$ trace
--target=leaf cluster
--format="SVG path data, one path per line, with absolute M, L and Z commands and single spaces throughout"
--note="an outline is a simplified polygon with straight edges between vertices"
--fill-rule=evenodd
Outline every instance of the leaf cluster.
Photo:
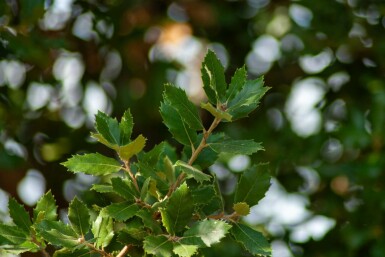
M 208 102 L 201 104 L 201 108 L 212 114 L 213 121 L 209 128 L 205 128 L 196 107 L 188 98 L 184 90 L 169 84 L 165 85 L 163 100 L 160 106 L 160 112 L 164 122 L 175 139 L 184 146 L 182 153 L 178 153 L 169 143 L 163 142 L 147 152 L 143 151 L 146 141 L 145 137 L 141 135 L 132 140 L 133 119 L 128 109 L 119 121 L 101 112 L 96 115 L 94 138 L 114 151 L 117 158 L 110 157 L 97 153 L 91 153 L 73 156 L 63 163 L 68 170 L 75 173 L 79 172 L 100 177 L 100 181 L 90 189 L 110 200 L 108 204 L 102 205 L 92 202 L 84 202 L 75 197 L 68 206 L 68 223 L 58 220 L 55 200 L 50 191 L 40 199 L 34 210 L 32 219 L 23 207 L 11 198 L 9 204 L 10 214 L 13 220 L 13 225 L 0 224 L 0 248 L 4 251 L 16 254 L 29 251 L 34 252 L 41 251 L 44 255 L 49 256 L 46 248 L 49 243 L 57 248 L 53 256 L 59 257 L 70 256 L 138 256 L 149 255 L 163 257 L 174 256 L 187 257 L 195 255 L 203 248 L 210 247 L 230 235 L 252 254 L 270 256 L 271 250 L 270 245 L 261 233 L 242 223 L 239 218 L 249 214 L 250 208 L 258 203 L 264 196 L 270 185 L 270 176 L 266 164 L 253 165 L 240 175 L 234 199 L 233 213 L 226 213 L 219 185 L 215 175 L 208 173 L 206 168 L 215 163 L 221 153 L 250 155 L 264 149 L 260 143 L 249 140 L 234 140 L 221 133 L 213 133 L 214 129 L 222 122 L 231 122 L 244 117 L 257 108 L 260 100 L 267 90 L 262 79 L 248 81 L 245 66 L 236 71 L 229 85 L 226 82 L 223 67 L 213 52 L 209 51 L 204 60 L 202 67 L 202 78 Z

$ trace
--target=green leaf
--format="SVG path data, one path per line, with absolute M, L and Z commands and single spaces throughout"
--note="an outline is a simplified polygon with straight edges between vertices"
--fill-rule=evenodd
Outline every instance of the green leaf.
M 156 234 L 160 234 L 163 233 L 162 229 L 160 225 L 153 217 L 154 213 L 152 210 L 146 209 L 142 209 L 136 213 L 136 216 L 140 217 L 142 220 L 145 227 L 149 228 L 153 232 Z
M 81 249 L 75 250 L 64 248 L 59 250 L 58 250 L 54 253 L 53 257 L 89 257 L 91 253 L 89 249 Z
M 131 136 L 134 123 L 133 124 L 133 119 L 129 109 L 127 110 L 126 110 L 121 119 L 121 121 L 119 125 L 120 131 L 120 140 L 119 145 L 121 145 L 123 146 L 129 143 L 130 141 Z
M 97 248 L 104 247 L 108 246 L 112 239 L 114 235 L 113 226 L 113 221 L 112 217 L 108 216 L 105 212 L 101 211 L 96 219 L 93 223 L 91 229 L 95 239 L 95 245 Z
M 208 102 L 209 103 L 201 103 L 201 107 L 204 109 L 205 109 L 210 112 L 213 116 L 221 120 L 232 121 L 232 116 L 228 113 L 224 111 L 218 109 L 213 106 Z
M 114 118 L 112 118 L 100 111 L 98 111 L 98 112 L 95 116 L 95 126 L 98 133 L 103 136 L 103 138 L 113 145 L 119 145 L 120 143 L 120 130 L 118 121 Z
M 237 241 L 243 245 L 247 251 L 254 255 L 258 255 L 271 256 L 272 254 L 271 246 L 270 245 L 264 236 L 259 232 L 245 225 L 238 223 L 234 223 L 232 229 L 231 228 L 231 233 L 235 239 Z
M 0 235 L 0 257 L 3 250 L 8 253 L 18 255 L 22 253 L 29 252 L 36 252 L 40 250 L 40 247 L 36 244 L 32 242 L 28 241 L 26 241 L 20 244 L 14 245 L 2 245 L 2 240 Z
M 205 69 L 210 82 L 208 87 L 204 81 L 204 88 L 206 92 L 209 87 L 209 94 L 212 94 L 211 90 L 215 92 L 216 98 L 217 101 L 212 103 L 222 103 L 225 101 L 225 97 L 227 85 L 225 79 L 224 68 L 214 52 L 210 50 L 208 50 L 203 62 L 202 66 L 202 70 Z M 208 79 L 203 79 L 206 80 Z
M 157 257 L 168 257 L 172 256 L 173 245 L 171 241 L 169 241 L 167 237 L 160 235 L 158 236 L 147 236 L 144 241 L 143 244 L 144 249 L 146 253 L 151 254 L 152 254 Z
M 220 153 L 240 154 L 249 155 L 264 149 L 261 144 L 256 142 L 252 140 L 239 140 L 225 139 L 225 140 L 217 142 L 210 143 L 208 144 L 215 152 Z
M 212 88 L 210 84 L 210 77 L 209 72 L 205 65 L 202 65 L 201 70 L 201 75 L 203 84 L 203 88 L 210 102 L 215 105 L 217 104 L 217 98 L 216 93 Z
M 178 112 L 173 106 L 167 102 L 162 102 L 160 108 L 160 112 L 164 123 L 168 128 L 170 132 L 177 141 L 185 145 L 190 145 L 196 141 L 197 135 L 195 130 L 191 128 L 182 120 L 182 116 Z
M 174 166 L 168 156 L 165 156 L 164 160 L 163 163 L 164 161 L 163 167 L 164 165 L 164 170 L 166 177 L 170 184 L 173 184 L 175 182 L 176 178 L 175 174 L 175 170 Z
M 164 96 L 165 100 L 174 108 L 175 108 L 180 115 L 182 119 L 191 129 L 200 130 L 204 129 L 196 107 L 188 98 L 185 91 L 180 88 L 174 86 L 170 84 L 165 84 Z
M 27 236 L 23 230 L 22 229 L 15 226 L 11 226 L 3 224 L 0 223 L 0 245 L 16 245 L 21 244 L 25 241 L 27 240 Z
M 211 178 L 211 176 L 207 174 L 206 174 L 199 170 L 184 162 L 179 160 L 175 164 L 176 167 L 180 167 L 182 170 L 182 171 L 186 173 L 188 178 L 194 178 L 196 181 L 201 183 L 205 181 L 209 181 Z
M 188 257 L 192 256 L 197 252 L 198 248 L 198 246 L 194 245 L 185 244 L 180 241 L 178 241 L 173 243 L 173 252 L 179 256 L 182 257 Z
M 261 164 L 256 166 L 255 165 L 247 169 L 242 175 L 236 189 L 235 198 L 234 202 L 246 202 L 249 206 L 253 206 L 257 204 L 259 200 L 263 198 L 270 185 L 270 175 L 268 169 L 268 164 Z
M 57 209 L 56 202 L 50 190 L 44 196 L 39 199 L 36 206 L 33 211 L 34 217 L 34 221 L 35 223 L 39 222 L 44 219 L 45 220 L 49 220 L 53 221 L 56 220 L 57 216 Z
M 123 202 L 121 203 L 114 203 L 104 208 L 104 209 L 109 216 L 119 221 L 124 221 L 134 216 L 139 209 L 140 209 L 137 204 L 128 204 L 128 202 Z
M 250 212 L 250 207 L 247 203 L 243 202 L 238 202 L 233 205 L 233 209 L 238 215 L 245 216 L 249 214 Z
M 100 193 L 109 193 L 113 192 L 113 190 L 112 185 L 106 184 L 94 184 L 90 189 Z
M 75 197 L 71 202 L 69 206 L 68 215 L 68 217 L 72 227 L 76 233 L 80 236 L 82 236 L 86 235 L 89 230 L 90 226 L 90 216 L 89 211 L 86 205 L 82 202 L 75 196 Z
M 200 245 L 200 247 L 209 247 L 213 244 L 220 242 L 221 239 L 225 237 L 229 230 L 232 226 L 223 221 L 219 220 L 202 220 L 204 221 L 199 221 L 194 224 L 190 229 L 185 232 L 183 236 L 186 237 L 198 237 L 203 241 L 204 245 Z
M 189 222 L 193 214 L 194 209 L 194 205 L 192 203 L 192 197 L 188 187 L 185 182 L 171 195 L 166 205 L 165 209 L 161 210 L 162 220 L 163 224 L 169 233 L 174 234 L 178 232 L 182 231 Z
M 75 172 L 73 173 L 81 172 L 86 174 L 98 176 L 111 174 L 116 173 L 121 170 L 121 164 L 117 160 L 102 155 L 98 153 L 93 154 L 75 155 L 62 164 L 64 166 L 70 171 Z
M 123 179 L 119 177 L 114 177 L 116 178 L 112 178 L 111 180 L 113 191 L 114 192 L 121 196 L 126 200 L 132 202 L 134 202 L 137 197 L 138 199 L 138 193 L 134 186 L 132 181 L 128 179 Z
M 15 199 L 11 198 L 10 197 L 8 205 L 9 209 L 9 212 L 14 224 L 20 228 L 26 235 L 30 234 L 30 231 L 32 224 L 29 213 L 27 212 L 23 206 L 18 203 Z
M 45 220 L 36 225 L 39 235 L 43 237 L 46 241 L 53 245 L 66 247 L 71 248 L 75 247 L 79 244 L 78 237 L 76 233 L 70 226 L 66 225 L 61 221 L 55 221 Z
M 149 234 L 149 231 L 145 228 L 143 224 L 140 220 L 139 218 L 135 218 L 126 223 L 126 227 L 122 230 L 118 237 L 119 242 L 124 243 L 122 244 L 127 244 L 134 239 L 137 243 L 138 241 L 141 243 L 145 237 Z
M 129 161 L 131 157 L 137 154 L 141 151 L 142 151 L 144 147 L 146 142 L 146 138 L 141 135 L 139 135 L 135 140 L 126 145 L 122 146 L 118 148 L 118 153 L 121 158 L 126 161 Z
M 232 116 L 234 121 L 235 120 L 243 117 L 247 117 L 249 113 L 256 109 L 259 104 L 260 100 L 263 96 L 269 89 L 268 87 L 264 87 L 263 77 L 253 80 L 247 81 L 241 91 L 228 103 L 227 108 L 227 112 Z
M 243 66 L 243 67 L 236 70 L 231 80 L 229 87 L 226 92 L 226 103 L 227 103 L 233 99 L 243 87 L 246 82 L 247 76 L 247 74 L 245 66 Z

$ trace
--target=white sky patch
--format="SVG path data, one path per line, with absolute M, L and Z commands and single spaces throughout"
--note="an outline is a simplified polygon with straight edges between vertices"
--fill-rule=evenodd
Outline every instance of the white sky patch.
M 316 55 L 312 56 L 313 55 L 305 55 L 300 57 L 299 60 L 299 65 L 303 71 L 309 74 L 314 74 L 322 72 L 322 71 L 330 65 L 333 60 L 333 51 L 328 48 Z
M 301 5 L 297 4 L 291 4 L 289 8 L 289 14 L 290 16 L 297 25 L 307 28 L 310 27 L 312 19 L 313 19 L 313 14 L 311 10 Z
M 316 133 L 320 130 L 321 126 L 321 115 L 320 111 L 315 106 L 323 99 L 326 89 L 325 83 L 321 79 L 317 78 L 308 78 L 303 80 L 297 81 L 293 86 L 290 94 L 285 106 L 285 111 L 294 132 L 303 137 L 307 137 Z
M 290 236 L 291 241 L 298 243 L 304 243 L 311 239 L 317 240 L 317 241 L 323 238 L 327 232 L 335 226 L 336 222 L 336 221 L 330 218 L 321 215 L 317 215 L 313 217 L 310 220 L 295 227 L 291 233 Z
M 0 62 L 0 68 L 3 72 L 0 72 L 0 83 L 3 84 L 3 83 L 7 84 L 10 88 L 15 89 L 19 88 L 24 82 L 25 80 L 27 70 L 25 65 L 22 63 L 18 61 L 14 60 L 11 60 L 7 61 L 5 60 Z
M 251 163 L 250 157 L 246 155 L 235 155 L 229 160 L 228 165 L 231 170 L 235 172 L 240 172 L 244 170 L 250 166 L 250 161 Z
M 27 93 L 27 103 L 31 110 L 37 110 L 43 107 L 48 104 L 51 98 L 53 89 L 52 88 L 49 84 L 43 84 L 41 83 L 33 82 L 29 85 Z
M 281 55 L 280 49 L 280 45 L 279 41 L 275 38 L 269 35 L 262 35 L 254 42 L 252 47 L 253 49 L 252 51 L 262 60 L 266 62 L 273 62 L 279 59 Z
M 94 82 L 89 82 L 86 87 L 85 94 L 83 102 L 83 106 L 86 111 L 89 118 L 89 119 L 93 121 L 95 115 L 98 111 L 99 110 L 104 112 L 107 113 L 109 112 L 109 102 L 108 98 L 106 94 L 101 86 Z

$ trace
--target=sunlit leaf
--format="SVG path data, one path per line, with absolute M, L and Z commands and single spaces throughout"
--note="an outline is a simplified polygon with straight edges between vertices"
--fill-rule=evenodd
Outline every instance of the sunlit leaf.
M 21 244 L 25 241 L 27 240 L 27 236 L 24 231 L 20 228 L 13 226 L 2 224 L 0 222 L 0 245 L 16 245 Z
M 144 241 L 143 244 L 144 250 L 149 254 L 153 254 L 154 256 L 161 257 L 168 257 L 172 256 L 173 245 L 171 241 L 169 241 L 167 237 L 160 235 L 158 236 L 147 236 Z
M 86 174 L 98 176 L 111 174 L 117 172 L 121 170 L 121 164 L 117 160 L 102 155 L 98 153 L 94 153 L 92 154 L 76 155 L 72 157 L 62 164 L 64 166 L 70 171 L 76 173 L 81 172 Z
M 192 256 L 197 252 L 198 248 L 198 246 L 194 245 L 184 244 L 183 242 L 179 241 L 175 242 L 173 242 L 173 252 L 179 256 L 182 257 L 188 257 Z
M 65 224 L 61 221 L 53 221 L 45 220 L 41 222 L 36 226 L 39 235 L 43 237 L 46 241 L 53 245 L 57 246 L 61 246 L 70 248 L 75 247 L 79 244 L 77 235 L 75 231 L 69 226 Z
M 47 193 L 40 198 L 36 205 L 36 206 L 33 211 L 34 217 L 34 221 L 35 223 L 40 221 L 44 219 L 53 221 L 56 220 L 57 216 L 57 209 L 56 202 L 50 190 Z
M 223 221 L 219 220 L 202 220 L 204 221 L 199 221 L 194 224 L 190 229 L 185 232 L 183 236 L 187 238 L 188 237 L 198 237 L 203 241 L 204 245 L 200 245 L 200 247 L 209 247 L 213 244 L 220 242 L 221 239 L 225 237 L 229 230 L 232 226 Z
M 112 217 L 108 216 L 105 212 L 101 211 L 95 221 L 93 222 L 91 230 L 92 230 L 95 239 L 95 243 L 96 247 L 104 247 L 108 246 L 112 239 L 114 235 L 113 225 L 113 221 Z
M 141 135 L 140 134 L 137 138 L 128 144 L 120 147 L 118 149 L 119 156 L 124 160 L 128 161 L 131 157 L 139 153 L 144 147 L 146 142 L 146 138 L 145 138 Z
M 175 164 L 176 167 L 180 167 L 182 170 L 182 171 L 186 173 L 188 178 L 194 178 L 197 182 L 201 182 L 208 181 L 211 179 L 211 176 L 207 174 L 206 174 L 190 165 L 184 162 L 179 160 Z
M 209 49 L 203 61 L 202 67 L 202 71 L 204 68 L 206 71 L 204 76 L 208 76 L 210 82 L 208 86 L 205 78 L 203 79 L 204 83 L 204 87 L 206 94 L 211 95 L 213 90 L 216 96 L 216 100 L 215 104 L 218 102 L 222 103 L 225 101 L 225 97 L 227 85 L 225 79 L 224 68 L 214 52 Z

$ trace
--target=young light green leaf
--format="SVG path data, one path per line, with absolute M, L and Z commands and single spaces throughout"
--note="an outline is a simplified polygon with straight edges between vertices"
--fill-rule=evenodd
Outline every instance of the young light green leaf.
M 95 246 L 99 248 L 100 247 L 107 247 L 111 241 L 114 235 L 113 224 L 113 218 L 108 215 L 105 212 L 101 211 L 96 219 L 93 223 L 91 229 L 95 239 Z
M 54 253 L 53 257 L 90 257 L 91 255 L 91 253 L 89 249 L 78 249 L 74 250 L 72 249 L 64 248 L 59 250 L 58 250 Z
M 139 210 L 140 209 L 137 204 L 130 204 L 127 202 L 124 202 L 120 203 L 114 203 L 104 208 L 104 209 L 109 216 L 117 220 L 118 221 L 124 221 L 134 216 Z
M 174 192 L 170 197 L 166 205 L 165 209 L 161 210 L 162 220 L 164 226 L 169 233 L 174 234 L 183 230 L 190 220 L 193 214 L 194 208 L 192 201 L 192 197 L 188 187 L 185 182 L 178 188 Z
M 215 152 L 220 153 L 242 154 L 246 155 L 250 155 L 254 153 L 264 149 L 261 144 L 256 142 L 252 140 L 239 140 L 225 139 L 225 140 L 217 142 L 210 143 L 208 144 Z
M 213 106 L 208 102 L 209 103 L 201 103 L 201 107 L 204 109 L 205 109 L 210 112 L 213 116 L 221 120 L 232 121 L 232 116 L 228 113 L 224 111 L 218 109 Z
M 169 103 L 165 101 L 161 103 L 160 110 L 161 115 L 164 123 L 168 128 L 170 132 L 176 140 L 185 145 L 189 146 L 196 141 L 197 136 L 196 131 L 188 126 L 183 120 L 181 116 L 175 108 Z
M 170 184 L 173 184 L 175 182 L 176 178 L 175 174 L 175 170 L 174 166 L 171 161 L 168 157 L 169 156 L 165 156 L 165 157 L 163 161 L 164 170 L 166 177 Z
M 15 226 L 11 226 L 3 224 L 0 223 L 0 245 L 16 245 L 21 244 L 27 240 L 27 236 L 23 230 L 22 229 Z
M 215 105 L 217 104 L 217 98 L 216 93 L 212 88 L 210 82 L 210 77 L 209 72 L 205 65 L 202 65 L 201 70 L 201 75 L 203 84 L 203 88 L 210 102 Z
M 204 129 L 196 107 L 188 98 L 185 91 L 182 89 L 174 86 L 170 84 L 165 84 L 164 96 L 165 100 L 174 108 L 175 108 L 180 115 L 182 119 L 191 129 L 200 130 Z
M 118 149 L 118 153 L 120 157 L 121 158 L 126 161 L 129 161 L 131 157 L 137 154 L 141 151 L 142 151 L 144 147 L 146 142 L 146 138 L 141 135 L 140 134 L 137 138 L 128 144 L 120 147 Z
M 185 232 L 183 236 L 186 237 L 198 237 L 203 241 L 204 245 L 200 245 L 200 247 L 209 247 L 213 244 L 220 242 L 221 239 L 225 237 L 229 230 L 232 226 L 223 221 L 219 220 L 202 220 L 204 221 L 199 221 L 194 224 L 190 229 Z
M 98 153 L 93 154 L 75 155 L 62 164 L 64 166 L 70 171 L 76 173 L 81 172 L 86 174 L 98 176 L 107 175 L 118 172 L 121 168 L 121 164 L 116 160 L 102 155 Z
M 226 92 L 226 103 L 227 103 L 233 99 L 243 87 L 246 82 L 247 76 L 247 74 L 245 66 L 243 66 L 243 67 L 236 70 L 231 80 L 229 87 Z
M 9 201 L 8 205 L 9 209 L 9 212 L 14 224 L 20 228 L 25 234 L 29 235 L 32 224 L 29 213 L 26 211 L 24 207 L 17 202 L 14 198 L 10 198 Z
M 207 174 L 206 174 L 190 165 L 182 161 L 178 160 L 175 164 L 176 167 L 180 167 L 182 170 L 182 171 L 186 173 L 188 178 L 194 178 L 196 181 L 201 183 L 205 181 L 209 181 L 211 178 L 211 176 Z
M 222 103 L 225 101 L 225 97 L 227 85 L 225 80 L 224 69 L 220 61 L 216 56 L 214 52 L 210 50 L 209 49 L 204 59 L 204 61 L 202 65 L 202 70 L 204 69 L 206 70 L 209 77 L 210 85 L 209 83 L 209 88 L 213 91 L 215 92 L 216 98 L 216 103 Z
M 65 247 L 70 248 L 76 247 L 79 243 L 78 241 L 78 237 L 76 233 L 70 226 L 66 225 L 61 221 L 56 221 L 44 220 L 37 224 L 36 227 L 39 235 L 43 237 L 46 241 L 53 245 Z
M 134 123 L 133 124 L 133 119 L 129 109 L 125 111 L 121 119 L 121 121 L 119 125 L 120 131 L 120 140 L 119 145 L 123 146 L 128 144 L 130 141 L 131 136 Z
M 119 177 L 114 177 L 116 178 L 112 178 L 111 180 L 113 191 L 114 192 L 121 196 L 126 200 L 132 202 L 134 202 L 136 198 L 140 197 L 139 196 L 138 193 L 135 188 L 131 180 L 127 179 L 123 179 Z
M 68 217 L 72 227 L 76 233 L 80 236 L 82 236 L 86 235 L 89 230 L 90 226 L 90 216 L 89 211 L 86 205 L 82 202 L 75 196 L 75 197 L 71 202 L 69 206 L 68 213 Z
M 106 184 L 94 184 L 90 189 L 95 191 L 99 193 L 109 193 L 113 192 L 113 190 L 112 185 Z
M 227 108 L 227 112 L 232 116 L 234 120 L 245 117 L 247 117 L 249 113 L 256 109 L 259 104 L 260 100 L 263 96 L 270 88 L 264 86 L 263 78 L 261 78 L 254 80 L 247 81 L 241 91 L 228 103 Z
M 104 135 L 102 135 L 98 133 L 92 133 L 91 131 L 91 137 L 95 138 L 97 141 L 112 149 L 116 151 L 119 149 L 119 146 L 115 144 L 113 144 L 106 140 L 103 136 Z
M 120 130 L 118 122 L 115 118 L 112 118 L 100 111 L 95 115 L 95 126 L 98 133 L 103 136 L 103 138 L 113 145 L 119 145 L 120 141 Z
M 193 245 L 185 244 L 180 241 L 175 241 L 177 242 L 173 242 L 173 252 L 179 256 L 182 257 L 190 257 L 194 255 L 197 251 L 198 250 L 198 246 L 197 245 Z
M 34 223 L 40 222 L 42 220 L 49 220 L 53 221 L 56 220 L 57 216 L 57 209 L 56 202 L 50 190 L 44 195 L 39 200 L 36 206 L 33 211 L 34 217 Z
M 249 251 L 251 254 L 256 255 L 271 256 L 272 254 L 271 246 L 270 245 L 264 236 L 259 232 L 245 225 L 239 223 L 235 223 L 231 229 L 231 233 L 235 239 L 237 241 L 243 245 L 247 251 Z
M 261 164 L 256 166 L 255 165 L 247 169 L 242 175 L 236 189 L 235 198 L 234 202 L 246 202 L 249 206 L 253 206 L 257 204 L 264 196 L 270 186 L 270 176 L 268 168 L 268 164 Z
M 147 236 L 144 241 L 143 244 L 144 249 L 146 253 L 151 254 L 158 257 L 171 257 L 172 255 L 173 245 L 171 241 L 169 241 L 167 237 L 160 235 L 158 236 Z
M 247 203 L 243 202 L 238 202 L 233 205 L 233 209 L 238 215 L 245 216 L 249 214 L 250 214 L 250 207 Z

